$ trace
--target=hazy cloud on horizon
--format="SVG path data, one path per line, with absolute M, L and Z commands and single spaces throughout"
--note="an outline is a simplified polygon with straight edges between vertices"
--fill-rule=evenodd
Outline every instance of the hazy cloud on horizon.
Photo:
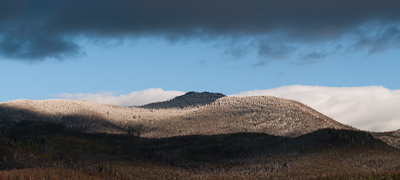
M 76 57 L 85 53 L 82 41 L 93 42 L 97 40 L 118 39 L 134 41 L 138 38 L 154 37 L 173 42 L 184 40 L 196 40 L 213 42 L 230 39 L 243 38 L 247 40 L 243 46 L 251 46 L 259 56 L 261 64 L 283 58 L 290 54 L 298 54 L 301 58 L 319 59 L 324 58 L 333 51 L 328 48 L 320 48 L 324 45 L 345 46 L 348 51 L 361 51 L 371 54 L 379 53 L 392 48 L 398 48 L 400 44 L 400 1 L 383 1 L 369 0 L 359 1 L 337 0 L 300 0 L 296 1 L 286 0 L 187 0 L 150 0 L 146 1 L 138 0 L 56 0 L 52 1 L 34 0 L 0 1 L 0 55 L 8 59 L 14 59 L 32 61 L 38 61 L 50 58 L 63 59 Z M 305 44 L 318 50 L 303 50 L 296 47 L 304 47 Z M 231 51 L 232 56 L 246 53 Z
M 390 90 L 384 87 L 380 86 L 350 87 L 332 87 L 314 86 L 295 85 L 291 86 L 284 86 L 272 89 L 245 91 L 232 96 L 259 96 L 263 95 L 280 97 L 295 100 L 305 104 L 330 117 L 340 122 L 363 130 L 376 131 L 390 131 L 400 129 L 400 112 L 398 109 L 400 106 L 400 90 Z
M 177 91 L 165 91 L 160 88 L 153 88 L 140 91 L 136 91 L 126 94 L 121 95 L 117 95 L 117 96 L 110 92 L 94 94 L 82 94 L 84 93 L 74 94 L 67 93 L 55 95 L 59 98 L 71 100 L 86 100 L 106 104 L 111 104 L 125 106 L 137 106 L 144 105 L 150 103 L 164 101 L 169 100 L 177 96 L 183 95 L 185 92 Z

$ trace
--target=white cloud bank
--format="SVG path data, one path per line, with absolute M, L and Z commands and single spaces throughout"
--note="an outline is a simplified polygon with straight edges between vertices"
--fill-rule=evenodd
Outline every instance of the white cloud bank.
M 390 131 L 400 129 L 400 90 L 392 90 L 379 86 L 353 87 L 330 87 L 314 86 L 295 85 L 291 86 L 285 86 L 272 89 L 248 91 L 233 95 L 234 96 L 256 96 L 265 95 L 279 97 L 299 101 L 336 120 L 340 122 L 363 130 L 376 131 Z
M 116 96 L 111 92 L 102 93 L 98 94 L 85 94 L 81 93 L 77 94 L 71 94 L 67 93 L 63 94 L 59 94 L 56 96 L 63 99 L 74 100 L 86 100 L 106 104 L 112 104 L 126 106 L 137 106 L 155 102 L 165 101 L 181 95 L 185 94 L 185 92 L 177 91 L 165 91 L 160 88 L 151 88 L 153 89 L 148 89 L 141 91 L 137 91 L 126 94 Z

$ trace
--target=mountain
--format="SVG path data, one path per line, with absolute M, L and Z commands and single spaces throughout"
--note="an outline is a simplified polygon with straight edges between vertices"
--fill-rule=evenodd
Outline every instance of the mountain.
M 204 135 L 225 134 L 246 132 L 261 133 L 290 137 L 295 137 L 326 128 L 352 130 L 353 128 L 342 124 L 322 114 L 303 104 L 296 101 L 267 96 L 245 97 L 221 97 L 208 104 L 203 103 L 223 94 L 197 93 L 188 93 L 170 101 L 150 105 L 145 108 L 139 107 L 129 107 L 101 104 L 87 101 L 45 100 L 40 101 L 22 100 L 0 103 L 0 119 L 19 122 L 25 120 L 31 120 L 52 122 L 64 125 L 68 128 L 83 132 L 96 133 L 127 134 L 132 133 L 143 137 L 156 138 L 199 134 Z M 181 109 L 183 104 L 192 104 Z M 172 108 L 177 103 L 179 107 Z M 148 108 L 151 106 L 156 109 Z
M 171 100 L 163 102 L 159 102 L 147 104 L 139 107 L 144 108 L 154 109 L 165 108 L 177 108 L 194 107 L 203 106 L 211 103 L 217 99 L 225 96 L 225 95 L 221 93 L 217 93 L 203 92 L 202 93 L 196 92 L 191 91 L 181 96 L 176 97 Z
M 394 143 L 400 132 L 368 133 L 340 123 L 297 101 L 268 96 L 238 97 L 206 92 L 200 93 L 191 92 L 166 102 L 154 103 L 140 107 L 130 107 L 102 104 L 87 101 L 47 100 L 36 101 L 22 100 L 0 103 L 0 179 L 18 179 L 22 177 L 32 179 L 92 179 L 395 179 L 400 177 L 400 151 Z

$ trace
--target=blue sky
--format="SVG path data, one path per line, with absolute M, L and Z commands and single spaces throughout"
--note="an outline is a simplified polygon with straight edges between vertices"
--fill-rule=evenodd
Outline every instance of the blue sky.
M 138 105 L 149 102 L 165 100 L 189 91 L 200 91 L 219 92 L 228 95 L 265 90 L 273 95 L 305 101 L 303 96 L 283 95 L 269 90 L 284 87 L 295 87 L 291 94 L 296 94 L 303 89 L 297 87 L 310 87 L 319 92 L 321 87 L 330 87 L 331 99 L 348 90 L 334 87 L 352 87 L 361 93 L 371 92 L 372 86 L 385 88 L 391 99 L 398 99 L 397 91 L 400 87 L 400 74 L 398 70 L 400 66 L 400 1 L 299 0 L 301 1 L 215 0 L 128 1 L 92 0 L 87 1 L 73 0 L 40 1 L 18 0 L 0 2 L 0 102 L 22 99 L 36 100 L 62 98 L 77 100 L 86 99 L 104 103 L 109 102 L 122 105 Z M 104 97 L 111 98 L 124 97 L 132 93 L 136 96 L 155 91 L 158 98 L 142 97 L 148 101 L 137 101 L 133 98 L 128 104 L 115 100 L 103 101 Z M 398 113 L 386 118 L 392 121 L 400 120 Z M 367 94 L 352 101 L 359 101 L 369 98 Z M 375 99 L 383 99 L 375 95 Z
M 301 84 L 337 87 L 343 87 L 379 85 L 391 89 L 399 89 L 400 81 L 396 80 L 400 77 L 398 70 L 400 53 L 397 48 L 383 53 L 371 55 L 361 52 L 346 54 L 342 56 L 333 56 L 320 61 L 304 65 L 298 65 L 292 64 L 297 58 L 293 55 L 284 60 L 261 66 L 254 66 L 261 58 L 253 54 L 238 58 L 233 58 L 226 54 L 222 48 L 216 48 L 219 42 L 197 42 L 171 43 L 161 39 L 157 40 L 142 39 L 137 42 L 126 42 L 122 44 L 105 46 L 101 45 L 88 45 L 85 49 L 85 54 L 78 58 L 61 60 L 53 59 L 31 62 L 2 58 L 0 69 L 2 86 L 0 101 L 6 101 L 24 98 L 35 100 L 57 98 L 57 94 L 64 93 L 88 93 L 111 92 L 121 94 L 153 88 L 161 88 L 165 90 L 194 91 L 203 91 L 220 92 L 228 95 L 250 90 L 275 88 L 280 86 Z

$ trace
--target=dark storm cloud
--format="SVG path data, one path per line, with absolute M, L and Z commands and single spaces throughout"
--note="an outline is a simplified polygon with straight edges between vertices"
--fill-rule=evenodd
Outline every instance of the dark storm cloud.
M 367 49 L 370 54 L 374 54 L 382 52 L 386 50 L 387 48 L 392 47 L 399 47 L 400 37 L 400 29 L 399 25 L 393 25 L 386 27 L 382 28 L 375 32 L 371 33 L 361 33 L 361 34 L 358 40 L 355 44 L 354 47 L 357 49 Z
M 17 59 L 23 59 L 27 60 L 36 59 L 41 59 L 44 57 L 50 57 L 58 59 L 63 59 L 65 58 L 78 56 L 82 54 L 80 51 L 80 47 L 67 38 L 63 37 L 60 37 L 60 35 L 50 35 L 42 32 L 40 33 L 21 33 L 15 34 L 13 33 L 7 34 L 1 39 L 0 44 L 0 53 L 5 56 L 10 58 Z
M 0 52 L 4 57 L 18 59 L 34 59 L 38 60 L 50 57 L 61 58 L 81 54 L 80 46 L 76 43 L 77 39 L 82 37 L 92 39 L 101 38 L 160 37 L 173 41 L 178 41 L 182 39 L 198 39 L 206 41 L 221 38 L 227 38 L 248 36 L 253 37 L 263 35 L 267 36 L 274 35 L 286 40 L 305 43 L 331 40 L 340 37 L 345 34 L 353 32 L 365 23 L 374 22 L 380 24 L 383 28 L 391 26 L 394 28 L 394 36 L 399 36 L 398 25 L 400 18 L 400 1 L 392 0 L 379 1 L 375 0 L 352 1 L 348 0 L 207 0 L 0 0 Z M 387 43 L 398 43 L 398 41 L 389 40 L 390 33 L 385 33 L 375 36 L 365 29 L 366 38 L 356 40 L 361 45 L 372 47 L 377 43 L 384 49 Z M 270 50 L 260 47 L 260 53 L 268 54 Z

